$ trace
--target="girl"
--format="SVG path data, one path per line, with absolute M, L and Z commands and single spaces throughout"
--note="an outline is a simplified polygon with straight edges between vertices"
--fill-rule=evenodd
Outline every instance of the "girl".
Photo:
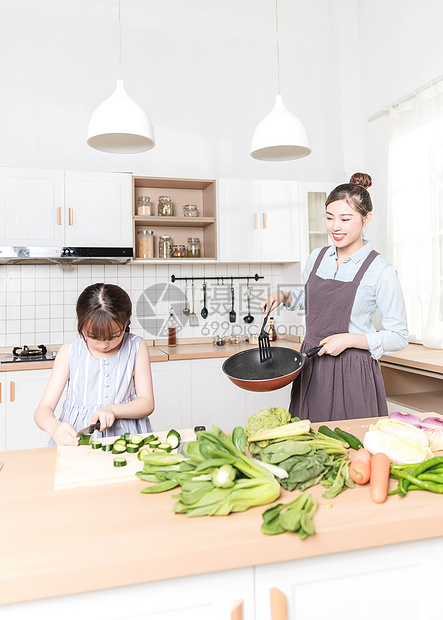
M 374 250 L 370 242 L 363 239 L 363 230 L 371 221 L 373 205 L 367 189 L 372 185 L 372 177 L 363 173 L 355 173 L 348 184 L 339 185 L 331 192 L 326 201 L 326 229 L 334 245 L 312 251 L 303 274 L 303 286 L 296 290 L 280 290 L 262 298 L 260 309 L 269 313 L 282 303 L 290 310 L 306 309 L 306 332 L 301 351 L 318 346 L 323 346 L 316 357 L 306 358 L 302 371 L 292 386 L 290 410 L 292 415 L 316 422 L 387 415 L 388 411 L 381 371 L 377 361 L 383 354 L 404 348 L 408 342 L 405 305 L 395 268 Z M 377 332 L 371 320 L 378 308 L 382 318 L 382 329 Z
M 128 332 L 132 310 L 131 300 L 125 291 L 116 285 L 99 283 L 88 286 L 79 296 L 76 308 L 79 337 L 66 343 L 61 347 L 56 357 L 52 373 L 34 417 L 38 426 L 52 436 L 49 445 L 78 445 L 77 432 L 91 424 L 100 421 L 100 434 L 94 432 L 94 436 L 116 436 L 125 432 L 136 433 L 151 433 L 151 425 L 148 417 L 154 409 L 154 400 L 149 355 L 146 342 L 140 337 Z M 67 392 L 60 419 L 55 418 L 54 411 L 67 383 Z

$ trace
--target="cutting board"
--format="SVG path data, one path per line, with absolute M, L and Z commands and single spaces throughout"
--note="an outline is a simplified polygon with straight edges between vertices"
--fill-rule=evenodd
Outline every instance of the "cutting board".
M 126 459 L 127 465 L 119 468 L 114 467 L 113 460 L 116 456 L 110 452 L 105 452 L 100 449 L 94 450 L 89 446 L 57 446 L 56 464 L 54 482 L 54 490 L 106 484 L 134 480 L 135 473 L 142 469 L 143 464 L 138 458 L 137 453 L 131 454 L 125 452 L 122 456 Z M 182 443 L 195 439 L 194 429 L 185 429 L 180 431 Z M 101 443 L 105 444 L 112 443 L 119 437 L 105 437 Z M 155 433 L 163 443 L 166 439 L 167 431 Z

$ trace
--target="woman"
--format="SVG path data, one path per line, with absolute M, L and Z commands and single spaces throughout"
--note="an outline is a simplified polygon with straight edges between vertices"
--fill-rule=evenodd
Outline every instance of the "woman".
M 388 415 L 387 402 L 380 368 L 377 361 L 383 354 L 404 348 L 408 342 L 405 306 L 401 289 L 394 267 L 373 249 L 371 243 L 363 238 L 364 230 L 371 220 L 373 205 L 367 189 L 372 185 L 372 177 L 363 173 L 355 173 L 348 184 L 338 185 L 326 199 L 326 229 L 334 245 L 312 251 L 303 274 L 303 286 L 296 290 L 278 291 L 263 297 L 260 307 L 263 312 L 270 313 L 282 303 L 290 310 L 306 309 L 306 332 L 301 351 L 318 346 L 323 346 L 317 355 L 306 359 L 302 371 L 292 386 L 290 409 L 292 415 L 315 422 Z M 382 329 L 377 332 L 371 320 L 378 308 L 382 318 Z

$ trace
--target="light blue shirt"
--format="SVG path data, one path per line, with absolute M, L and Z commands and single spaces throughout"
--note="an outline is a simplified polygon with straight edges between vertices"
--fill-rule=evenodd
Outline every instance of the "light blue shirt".
M 399 281 L 394 267 L 379 254 L 364 274 L 357 290 L 351 313 L 349 328 L 349 333 L 366 334 L 370 351 L 373 359 L 379 359 L 382 355 L 402 349 L 408 344 L 408 333 L 405 303 Z M 352 281 L 362 264 L 373 248 L 369 241 L 365 241 L 365 245 L 348 258 L 337 268 L 337 256 L 335 246 L 330 246 L 326 252 L 315 275 L 325 279 L 334 279 L 346 282 Z M 289 289 L 294 300 L 287 309 L 296 310 L 305 308 L 305 286 L 320 250 L 316 249 L 310 254 L 302 276 L 303 285 L 295 290 Z M 382 328 L 378 332 L 373 323 L 373 317 L 378 308 L 382 319 Z

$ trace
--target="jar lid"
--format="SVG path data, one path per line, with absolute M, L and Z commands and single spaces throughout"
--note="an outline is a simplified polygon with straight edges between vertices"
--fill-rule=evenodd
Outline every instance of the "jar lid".
M 159 200 L 162 201 L 170 201 L 171 199 L 171 197 L 169 196 L 159 196 Z
M 171 238 L 171 236 L 167 235 L 163 235 L 159 236 L 159 239 L 168 240 L 172 239 Z
M 151 200 L 150 196 L 142 196 L 138 197 L 138 203 L 150 202 Z
M 137 230 L 137 234 L 152 235 L 154 234 L 154 231 L 152 230 L 144 230 L 146 229 L 140 230 L 141 229 Z
M 184 204 L 183 209 L 195 210 L 198 209 L 197 205 L 191 204 L 187 204 L 189 205 L 185 205 Z
M 188 243 L 199 243 L 200 241 L 200 239 L 199 238 L 191 237 L 192 238 L 188 238 Z

